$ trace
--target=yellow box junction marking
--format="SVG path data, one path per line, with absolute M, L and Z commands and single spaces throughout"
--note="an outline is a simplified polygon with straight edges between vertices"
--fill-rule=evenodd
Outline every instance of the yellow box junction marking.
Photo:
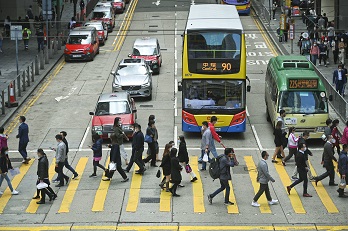
M 31 160 L 28 164 L 22 164 L 20 168 L 20 174 L 14 176 L 11 182 L 13 189 L 16 190 L 22 180 L 32 165 L 34 161 L 35 160 Z M 10 190 L 8 186 L 5 191 L 4 189 L 3 195 L 0 198 L 0 214 L 3 213 L 5 207 L 12 196 L 12 195 Z M 3 182 L 3 184 L 7 184 L 7 182 Z M 21 193 L 20 191 L 19 193 Z
M 234 192 L 233 188 L 232 181 L 229 181 L 230 189 L 230 193 L 229 200 L 235 204 L 233 205 L 229 205 L 227 206 L 227 210 L 229 214 L 238 214 L 239 212 L 238 206 L 237 203 Z
M 325 207 L 329 213 L 339 213 L 338 209 L 337 208 L 333 202 L 325 189 L 320 181 L 318 182 L 318 186 L 315 186 L 315 182 L 311 182 L 314 187 L 320 199 Z M 312 174 L 312 175 L 316 176 L 317 175 L 314 169 L 309 160 L 308 159 L 309 166 L 311 170 Z
M 93 212 L 97 212 L 104 211 L 104 206 L 108 190 L 111 180 L 109 181 L 103 181 L 101 178 L 99 186 L 95 195 L 94 204 L 93 202 L 92 210 Z M 110 162 L 110 158 L 107 158 L 106 165 L 105 163 L 105 168 L 108 168 L 108 166 Z
M 295 188 L 292 188 L 289 197 L 291 204 L 295 212 L 295 213 L 302 214 L 306 213 L 301 200 Z M 283 183 L 286 194 L 289 194 L 287 193 L 287 189 L 286 187 L 291 185 L 292 183 L 289 176 L 286 171 L 283 165 L 279 164 L 274 164 L 275 168 L 279 175 L 282 182 Z M 302 183 L 297 186 L 301 187 L 301 190 L 303 190 L 303 188 Z
M 58 209 L 58 213 L 66 213 L 70 211 L 70 207 L 77 189 L 81 178 L 82 178 L 83 173 L 85 168 L 88 161 L 88 157 L 81 157 L 79 161 L 76 166 L 76 172 L 77 172 L 81 173 L 79 179 L 72 181 L 71 180 L 66 191 L 59 210 Z
M 36 213 L 39 207 L 39 204 L 35 203 L 39 200 L 33 199 L 32 199 L 29 205 L 26 210 L 27 213 Z M 55 174 L 55 158 L 53 158 L 52 162 L 49 168 L 49 178 L 50 176 L 49 180 L 52 181 L 53 177 Z M 34 196 L 36 196 L 36 192 L 35 190 Z
M 254 162 L 252 156 L 244 156 L 244 159 L 246 163 L 247 167 L 249 171 L 249 174 L 255 194 L 258 192 L 259 188 L 259 184 L 256 180 L 257 176 L 257 167 L 256 167 Z M 258 201 L 260 205 L 260 207 L 259 208 L 261 213 L 271 213 L 271 210 L 268 204 L 265 194 L 263 194 L 259 199 Z
M 198 171 L 198 157 L 196 156 L 192 156 L 190 165 L 192 169 L 192 171 L 194 171 L 198 179 L 198 180 L 193 183 L 192 184 L 193 196 L 193 200 L 194 212 L 197 213 L 203 213 L 205 212 L 204 199 L 204 195 L 202 182 L 201 177 Z
M 170 192 L 166 192 L 165 188 L 164 190 L 161 189 L 160 196 L 160 211 L 163 212 L 170 212 L 171 210 L 171 203 L 172 197 Z M 162 170 L 162 174 L 160 179 L 162 182 L 162 178 L 165 177 Z M 165 183 L 164 186 L 165 187 Z
M 135 171 L 140 169 L 139 168 L 134 162 L 134 172 L 133 170 L 131 185 L 129 190 L 129 194 L 128 201 L 126 209 L 127 212 L 136 212 L 139 201 L 139 197 L 142 179 L 142 175 L 140 174 L 135 174 Z

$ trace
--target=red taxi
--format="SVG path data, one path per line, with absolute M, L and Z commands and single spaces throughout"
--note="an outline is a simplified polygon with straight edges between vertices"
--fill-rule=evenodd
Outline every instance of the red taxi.
M 126 4 L 124 0 L 113 0 L 112 4 L 113 6 L 114 12 L 117 13 L 123 13 L 125 9 L 125 6 Z
M 136 121 L 137 115 L 137 111 L 134 100 L 130 96 L 127 92 L 116 92 L 118 93 L 104 94 L 100 95 L 99 99 L 96 106 L 95 112 L 88 113 L 93 116 L 92 121 L 92 134 L 97 133 L 102 133 L 101 137 L 104 139 L 108 139 L 114 133 L 113 126 L 114 120 L 117 116 L 121 118 L 121 125 L 122 129 L 129 138 L 133 137 L 134 128 L 134 124 Z
M 102 21 L 107 25 L 108 31 L 108 32 L 112 32 L 114 27 L 115 27 L 115 16 L 114 16 L 112 8 L 108 7 L 105 7 L 101 6 L 102 7 L 96 7 L 93 11 L 92 16 L 92 20 L 97 20 Z

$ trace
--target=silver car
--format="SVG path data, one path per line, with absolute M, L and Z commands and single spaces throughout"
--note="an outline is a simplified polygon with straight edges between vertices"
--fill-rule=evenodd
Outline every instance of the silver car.
M 148 65 L 146 64 L 144 59 L 123 59 L 118 66 L 115 72 L 111 72 L 112 75 L 114 75 L 114 80 L 112 86 L 112 92 L 124 91 L 128 92 L 132 97 L 148 97 L 151 101 L 152 97 L 152 71 Z

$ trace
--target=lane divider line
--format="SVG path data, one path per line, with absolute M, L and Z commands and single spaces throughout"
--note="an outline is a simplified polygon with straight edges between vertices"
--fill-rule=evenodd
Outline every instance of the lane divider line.
M 100 183 L 96 193 L 95 196 L 93 205 L 91 211 L 95 212 L 99 212 L 104 211 L 104 207 L 106 198 L 110 184 L 111 180 L 109 181 L 104 181 L 101 179 L 100 178 Z M 105 163 L 105 168 L 108 168 L 108 166 L 110 162 L 110 158 L 107 158 L 106 165 Z
M 128 202 L 127 204 L 126 211 L 129 212 L 136 212 L 138 205 L 139 201 L 140 191 L 142 180 L 142 175 L 140 174 L 135 174 L 135 171 L 140 169 L 139 168 L 135 163 L 134 170 L 132 176 L 131 184 L 129 190 Z
M 193 199 L 194 213 L 204 213 L 206 212 L 204 204 L 204 193 L 202 181 L 200 174 L 198 170 L 198 158 L 197 156 L 193 156 L 189 158 L 191 159 L 190 164 L 192 171 L 194 171 L 198 180 L 192 183 Z M 185 169 L 182 170 L 185 171 Z

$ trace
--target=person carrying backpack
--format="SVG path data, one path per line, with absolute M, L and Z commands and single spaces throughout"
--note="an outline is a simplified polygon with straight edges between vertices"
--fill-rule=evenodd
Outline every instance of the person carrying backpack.
M 215 179 L 219 178 L 221 186 L 221 187 L 211 194 L 208 194 L 208 200 L 210 204 L 212 204 L 212 200 L 215 196 L 221 192 L 226 189 L 225 195 L 225 199 L 224 204 L 227 205 L 234 205 L 234 203 L 230 201 L 229 200 L 230 189 L 229 182 L 227 181 L 231 180 L 231 178 L 230 167 L 234 167 L 236 158 L 234 152 L 233 148 L 225 148 L 224 153 L 224 155 L 221 155 L 216 158 L 213 159 L 211 164 L 209 168 L 209 172 L 213 179 Z
M 30 29 L 26 28 L 24 28 L 22 32 L 22 36 L 24 43 L 24 49 L 27 50 L 28 50 L 29 38 L 31 34 L 31 33 Z

